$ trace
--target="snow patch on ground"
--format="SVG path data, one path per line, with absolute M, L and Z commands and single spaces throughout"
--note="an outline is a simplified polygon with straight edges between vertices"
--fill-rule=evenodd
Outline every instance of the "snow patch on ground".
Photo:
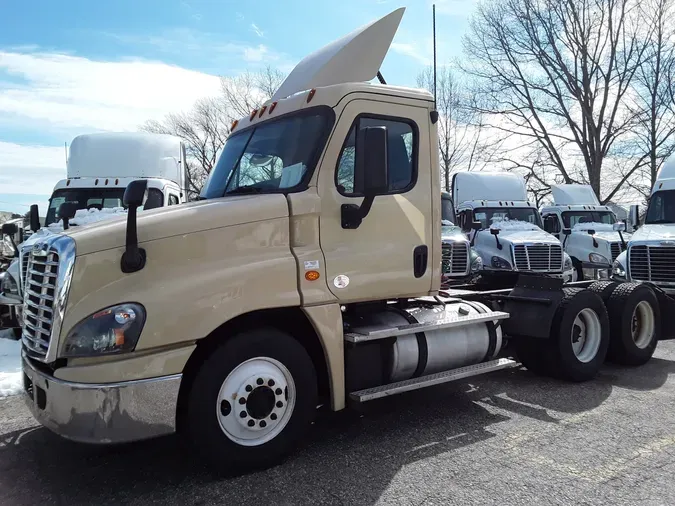
M 20 356 L 21 345 L 20 341 L 11 339 L 12 334 L 12 330 L 0 330 L 0 398 L 16 395 L 21 393 L 23 386 Z
M 579 223 L 574 226 L 572 230 L 574 232 L 586 232 L 589 230 L 594 230 L 597 232 L 605 232 L 609 231 L 610 232 L 614 231 L 613 229 L 613 225 L 604 223 L 589 222 L 587 223 Z
M 69 221 L 69 225 L 82 226 L 127 215 L 127 211 L 122 207 L 117 207 L 113 208 L 105 208 L 100 210 L 95 208 L 89 209 L 81 209 L 77 210 L 75 216 Z M 61 219 L 59 221 L 48 226 L 48 229 L 53 232 L 63 231 L 63 223 Z
M 491 229 L 506 230 L 514 230 L 525 231 L 540 230 L 538 226 L 529 222 L 517 220 L 507 220 L 496 220 L 492 223 L 490 227 Z

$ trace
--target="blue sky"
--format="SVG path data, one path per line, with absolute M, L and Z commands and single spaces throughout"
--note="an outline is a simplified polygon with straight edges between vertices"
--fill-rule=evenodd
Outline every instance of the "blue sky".
M 4 3 L 0 20 L 0 209 L 24 213 L 32 202 L 38 202 L 43 210 L 54 183 L 65 176 L 64 143 L 81 133 L 103 130 L 134 130 L 147 119 L 159 119 L 168 113 L 188 109 L 197 98 L 218 93 L 218 76 L 230 76 L 269 64 L 287 72 L 305 55 L 360 26 L 405 5 L 407 11 L 381 71 L 390 84 L 414 85 L 416 76 L 432 60 L 431 0 L 343 0 L 339 1 L 259 0 L 240 1 L 224 0 L 118 0 L 111 2 L 34 0 Z M 436 0 L 438 60 L 442 64 L 461 54 L 461 43 L 475 0 Z

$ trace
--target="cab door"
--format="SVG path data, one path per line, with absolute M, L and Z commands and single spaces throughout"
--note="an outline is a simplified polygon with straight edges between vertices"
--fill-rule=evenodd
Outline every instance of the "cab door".
M 433 198 L 438 199 L 439 195 L 433 195 L 430 168 L 429 109 L 421 107 L 368 100 L 356 99 L 346 105 L 339 117 L 324 158 L 318 181 L 318 190 L 321 197 L 320 237 L 325 263 L 326 281 L 331 292 L 342 302 L 393 298 L 426 294 L 430 292 L 432 277 L 432 234 L 440 235 L 440 230 L 432 230 L 432 217 Z M 386 127 L 388 177 L 386 187 L 374 199 L 367 215 L 355 226 L 345 222 L 344 206 L 361 205 L 365 197 L 359 191 L 359 181 L 355 181 L 355 162 L 368 147 L 360 144 L 360 131 L 368 127 Z

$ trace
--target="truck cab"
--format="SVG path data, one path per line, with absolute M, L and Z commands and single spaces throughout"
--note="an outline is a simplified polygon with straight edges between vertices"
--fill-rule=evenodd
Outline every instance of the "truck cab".
M 451 194 L 447 192 L 441 192 L 441 209 L 442 213 L 441 228 L 442 263 L 442 287 L 446 288 L 450 286 L 468 282 L 482 270 L 482 260 L 460 228 L 456 224 L 456 216 Z
M 590 185 L 567 184 L 551 186 L 553 201 L 552 205 L 544 206 L 540 210 L 545 230 L 559 239 L 572 259 L 578 279 L 608 280 L 611 276 L 612 265 L 622 251 L 625 251 L 630 235 L 625 232 L 627 224 L 618 222 L 615 214 L 610 207 L 601 205 Z
M 639 206 L 631 206 L 629 219 L 634 230 L 627 249 L 616 258 L 613 265 L 613 278 L 620 281 L 649 282 L 670 293 L 675 292 L 675 157 L 670 157 L 660 169 L 650 195 L 643 223 L 639 223 Z
M 514 280 L 519 273 L 537 273 L 573 280 L 571 259 L 564 252 L 560 241 L 554 236 L 544 231 L 539 211 L 528 200 L 524 179 L 516 174 L 504 172 L 461 172 L 452 176 L 452 193 L 460 226 L 482 259 L 483 267 L 480 276 L 489 281 Z

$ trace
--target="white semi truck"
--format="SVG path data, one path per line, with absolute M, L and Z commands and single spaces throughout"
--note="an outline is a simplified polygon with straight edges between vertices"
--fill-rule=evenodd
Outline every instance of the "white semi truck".
M 649 282 L 670 293 L 675 293 L 675 157 L 671 157 L 660 169 L 650 195 L 647 209 L 644 218 L 644 223 L 639 223 L 639 206 L 631 206 L 629 217 L 633 230 L 637 229 L 632 235 L 627 250 L 618 255 L 613 264 L 612 278 L 619 281 Z
M 147 198 L 144 204 L 145 210 L 184 203 L 187 198 L 186 150 L 183 141 L 175 136 L 136 132 L 108 132 L 77 135 L 70 145 L 67 162 L 66 178 L 57 182 L 50 197 L 44 225 L 39 222 L 37 205 L 31 206 L 31 229 L 34 233 L 19 246 L 19 254 L 15 266 L 9 268 L 0 285 L 0 328 L 11 328 L 19 334 L 23 290 L 27 282 L 26 272 L 29 252 L 33 244 L 69 226 L 82 226 L 127 215 L 123 199 L 125 190 L 132 181 L 143 180 L 147 182 Z M 60 209 L 67 209 L 70 214 L 66 224 L 60 214 Z
M 631 236 L 626 233 L 626 223 L 620 222 L 610 207 L 601 205 L 591 185 L 565 184 L 551 186 L 553 201 L 552 205 L 544 206 L 540 210 L 545 230 L 559 239 L 572 259 L 578 280 L 588 279 L 597 280 L 611 278 L 612 265 L 622 251 L 625 251 Z
M 458 172 L 452 176 L 452 197 L 455 204 L 460 227 L 469 236 L 471 243 L 482 259 L 481 277 L 488 283 L 512 284 L 519 273 L 536 273 L 559 277 L 567 281 L 575 281 L 572 259 L 564 252 L 561 242 L 554 236 L 544 231 L 540 215 L 536 207 L 529 202 L 524 179 L 515 173 L 503 172 Z
M 660 340 L 675 337 L 672 326 L 661 324 L 675 304 L 661 289 L 647 283 L 588 282 L 563 288 L 561 279 L 521 271 L 516 287 L 492 291 L 440 290 L 442 269 L 440 176 L 435 99 L 428 91 L 366 82 L 376 77 L 405 10 L 401 8 L 302 59 L 270 101 L 237 122 L 198 201 L 136 213 L 145 200 L 147 180 L 132 181 L 124 193 L 129 215 L 86 227 L 73 227 L 33 243 L 28 255 L 22 338 L 25 401 L 38 422 L 66 438 L 91 443 L 119 443 L 179 432 L 208 462 L 239 471 L 269 466 L 295 450 L 311 428 L 318 405 L 336 411 L 359 403 L 523 364 L 535 372 L 576 382 L 594 379 L 607 356 L 622 363 L 646 363 Z M 554 261 L 544 271 L 562 272 L 562 251 Z M 647 316 L 632 323 L 635 312 Z M 507 210 L 529 209 L 515 204 Z
M 442 216 L 441 225 L 442 269 L 442 281 L 441 286 L 445 288 L 470 282 L 479 274 L 483 266 L 481 257 L 471 245 L 461 228 L 455 224 L 456 218 L 454 206 L 451 195 L 445 191 L 441 193 L 441 212 Z

